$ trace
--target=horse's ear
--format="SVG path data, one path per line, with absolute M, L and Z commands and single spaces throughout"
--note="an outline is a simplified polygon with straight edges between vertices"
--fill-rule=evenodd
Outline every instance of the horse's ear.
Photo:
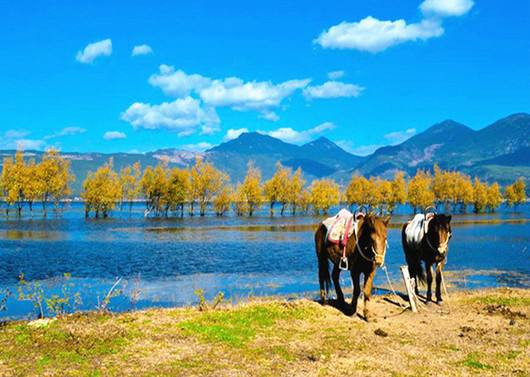
M 452 216 L 453 215 L 446 215 L 447 221 L 447 223 L 450 223 Z
M 383 218 L 382 220 L 386 227 L 387 225 L 388 227 L 388 223 L 389 224 L 391 219 L 391 215 L 388 215 L 384 217 Z

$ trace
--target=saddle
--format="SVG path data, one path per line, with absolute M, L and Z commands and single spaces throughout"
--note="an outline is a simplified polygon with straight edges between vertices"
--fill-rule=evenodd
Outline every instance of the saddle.
M 430 221 L 434 218 L 434 213 L 429 213 L 425 214 L 416 214 L 413 219 L 409 221 L 405 229 L 406 240 L 409 245 L 419 245 L 423 239 L 428 230 L 428 226 Z
M 326 241 L 341 246 L 345 247 L 350 236 L 355 232 L 357 232 L 358 218 L 365 215 L 359 212 L 357 220 L 352 213 L 346 209 L 342 208 L 334 217 L 330 217 L 323 221 L 323 225 L 326 227 L 327 231 Z

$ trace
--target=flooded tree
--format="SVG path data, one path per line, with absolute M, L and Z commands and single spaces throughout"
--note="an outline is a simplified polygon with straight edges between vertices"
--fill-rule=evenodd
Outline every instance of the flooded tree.
M 255 167 L 251 160 L 248 164 L 247 173 L 242 184 L 241 184 L 239 188 L 239 192 L 241 197 L 237 199 L 243 199 L 243 202 L 246 202 L 249 217 L 252 216 L 255 211 L 262 205 L 264 201 L 263 190 L 261 186 L 261 171 Z
M 139 162 L 133 164 L 125 167 L 121 169 L 119 176 L 121 188 L 121 196 L 120 201 L 121 209 L 123 209 L 123 203 L 128 201 L 129 205 L 129 214 L 132 210 L 133 201 L 138 198 L 140 191 L 140 182 L 141 170 Z
M 311 203 L 316 214 L 324 213 L 322 214 L 327 214 L 330 208 L 331 207 L 339 203 L 340 195 L 339 187 L 333 180 L 329 179 L 322 179 L 313 181 L 310 187 L 311 199 Z
M 525 203 L 526 201 L 525 183 L 523 179 L 519 177 L 513 184 L 509 185 L 505 188 L 505 192 L 504 197 L 508 206 L 513 206 L 514 210 L 516 210 L 517 205 Z
M 87 218 L 92 210 L 94 212 L 97 219 L 100 215 L 105 218 L 108 217 L 109 211 L 112 210 L 120 199 L 121 195 L 121 188 L 119 176 L 113 169 L 113 162 L 111 158 L 107 163 L 97 169 L 96 172 L 89 172 L 83 184 L 83 191 L 82 196 L 85 202 L 85 215 Z
M 292 178 L 290 169 L 285 167 L 279 161 L 276 165 L 276 170 L 273 176 L 263 184 L 263 191 L 265 198 L 270 204 L 270 215 L 274 216 L 274 208 L 275 204 L 280 203 L 281 205 L 281 215 L 283 215 L 286 206 L 289 201 L 289 195 L 290 185 Z
M 431 190 L 432 178 L 430 174 L 422 170 L 418 170 L 413 178 L 409 181 L 408 190 L 408 195 L 407 195 L 409 204 L 411 205 L 415 213 L 417 213 L 418 209 L 423 209 L 433 204 L 435 199 L 433 191 Z

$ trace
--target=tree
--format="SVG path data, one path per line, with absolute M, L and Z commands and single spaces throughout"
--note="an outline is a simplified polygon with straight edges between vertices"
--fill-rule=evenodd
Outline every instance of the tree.
M 277 202 L 282 204 L 281 211 L 281 215 L 283 215 L 285 207 L 289 200 L 289 191 L 291 179 L 291 170 L 284 167 L 279 161 L 276 165 L 276 170 L 273 176 L 269 180 L 264 183 L 263 191 L 266 199 L 270 204 L 270 215 L 274 216 L 274 206 Z
M 146 207 L 145 216 L 152 212 L 158 217 L 163 211 L 167 213 L 167 209 L 169 208 L 169 203 L 167 194 L 168 190 L 168 170 L 166 164 L 158 164 L 154 169 L 149 166 L 145 169 L 144 173 L 140 182 L 140 186 L 146 200 Z
M 490 212 L 495 212 L 495 209 L 499 207 L 502 202 L 502 194 L 501 194 L 499 185 L 496 181 L 494 183 L 488 186 L 487 189 L 487 199 L 486 204 L 489 209 Z
M 426 172 L 422 170 L 418 170 L 415 175 L 410 181 L 408 187 L 408 200 L 409 204 L 413 207 L 415 214 L 419 208 L 424 209 L 429 206 L 433 204 L 435 198 L 433 193 L 430 188 L 431 188 L 432 179 L 430 175 Z
M 228 176 L 215 168 L 212 164 L 203 162 L 202 159 L 198 158 L 191 171 L 191 177 L 193 197 L 191 201 L 192 206 L 196 198 L 200 208 L 200 215 L 204 217 L 207 205 L 212 199 L 225 182 L 229 180 Z M 193 208 L 191 210 L 193 213 Z
M 133 201 L 137 198 L 140 191 L 140 179 L 141 171 L 139 162 L 137 162 L 132 165 L 122 168 L 119 175 L 121 190 L 122 188 L 120 202 L 122 207 L 125 200 L 129 203 L 129 214 L 132 210 Z
M 248 212 L 249 210 L 248 202 L 246 196 L 244 188 L 242 184 L 239 184 L 236 189 L 234 196 L 233 202 L 234 212 L 235 212 L 237 216 L 242 216 Z
M 320 214 L 321 210 L 325 214 L 327 214 L 330 207 L 338 204 L 339 202 L 340 194 L 338 185 L 332 180 L 328 179 L 314 180 L 310 187 L 311 199 L 311 203 L 316 214 Z
M 513 206 L 515 211 L 518 204 L 523 204 L 526 200 L 525 184 L 522 178 L 520 178 L 513 183 L 505 188 L 505 196 L 506 202 L 508 206 Z
M 247 203 L 249 216 L 252 216 L 256 209 L 257 209 L 262 205 L 264 200 L 262 187 L 261 186 L 261 173 L 259 169 L 255 167 L 252 161 L 248 165 L 246 177 L 241 185 L 242 192 L 244 201 Z
M 38 174 L 40 185 L 38 190 L 41 195 L 41 198 L 43 210 L 43 215 L 47 216 L 47 204 L 51 198 L 52 199 L 56 207 L 61 199 L 67 196 L 71 193 L 69 184 L 74 181 L 74 177 L 70 171 L 70 162 L 59 155 L 58 151 L 52 148 L 46 151 L 38 168 Z
M 404 204 L 407 199 L 407 187 L 403 171 L 397 171 L 391 183 L 392 187 L 392 199 L 389 205 L 389 212 L 392 213 L 396 205 L 400 204 Z
M 460 211 L 465 214 L 467 205 L 473 203 L 473 186 L 470 177 L 459 172 L 452 172 L 452 178 L 454 186 L 454 206 L 460 205 Z
M 232 202 L 233 194 L 233 188 L 229 185 L 224 185 L 218 192 L 213 201 L 213 207 L 215 212 L 217 216 L 223 216 L 230 208 Z
M 305 184 L 305 181 L 303 177 L 302 171 L 299 167 L 295 172 L 290 181 L 286 195 L 286 196 L 282 202 L 282 214 L 285 207 L 290 202 L 291 206 L 292 215 L 295 215 L 297 207 L 300 203 L 297 201 L 301 198 L 301 194 Z
M 121 188 L 119 176 L 113 169 L 113 162 L 111 158 L 107 163 L 97 169 L 95 173 L 89 172 L 83 184 L 83 191 L 82 196 L 85 201 L 85 216 L 88 217 L 91 211 L 95 211 L 95 217 L 98 218 L 100 214 L 105 218 L 108 217 L 109 211 L 112 210 L 120 199 L 121 195 Z
M 475 177 L 473 185 L 473 202 L 474 212 L 479 213 L 484 212 L 488 203 L 488 187 L 477 178 Z
M 14 172 L 14 162 L 12 157 L 6 157 L 3 161 L 2 172 L 0 186 L 2 189 L 3 197 L 7 205 L 6 208 L 6 214 L 9 215 L 9 209 L 11 205 L 15 203 L 17 191 L 15 187 L 13 170 Z
M 452 173 L 441 170 L 436 163 L 434 166 L 434 174 L 432 182 L 432 189 L 437 206 L 444 204 L 446 209 L 448 208 L 449 204 L 453 199 L 454 195 L 454 182 L 452 178 Z
M 28 164 L 25 166 L 25 170 L 24 174 L 25 178 L 24 187 L 24 195 L 26 200 L 28 204 L 31 215 L 33 215 L 33 203 L 41 197 L 41 189 L 42 185 L 40 183 L 39 165 L 35 164 L 35 160 L 30 160 Z
M 369 196 L 365 193 L 368 189 L 369 183 L 365 177 L 354 174 L 351 178 L 346 191 L 346 198 L 347 202 L 350 207 L 356 206 L 357 208 L 368 203 L 366 201 Z
M 300 210 L 303 214 L 306 214 L 309 210 L 309 208 L 311 204 L 311 194 L 309 190 L 305 189 L 303 189 L 299 196 L 297 200 L 298 206 Z
M 391 208 L 394 206 L 393 201 L 393 187 L 392 182 L 387 180 L 378 179 L 374 181 L 375 189 L 375 194 L 374 196 L 378 203 L 380 214 L 387 212 L 391 212 Z
M 180 216 L 183 217 L 184 211 L 184 207 L 189 195 L 191 188 L 190 178 L 189 175 L 189 171 L 186 169 L 173 168 L 169 174 L 169 178 L 167 192 L 167 201 L 171 210 L 180 210 Z

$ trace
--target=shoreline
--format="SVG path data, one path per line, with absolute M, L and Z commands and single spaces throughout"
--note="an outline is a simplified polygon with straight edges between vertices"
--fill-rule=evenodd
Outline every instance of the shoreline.
M 366 375 L 372 376 L 395 375 L 424 375 L 432 373 L 439 375 L 527 375 L 530 371 L 530 289 L 492 288 L 469 291 L 453 291 L 441 307 L 435 304 L 421 306 L 418 314 L 402 309 L 394 295 L 374 295 L 371 307 L 377 322 L 365 322 L 361 315 L 347 316 L 332 306 L 323 306 L 313 300 L 301 299 L 289 300 L 272 297 L 256 298 L 248 302 L 222 305 L 212 310 L 212 304 L 204 304 L 203 311 L 196 307 L 161 309 L 149 309 L 114 314 L 97 312 L 78 313 L 51 320 L 9 322 L 0 326 L 0 376 L 79 375 L 123 376 L 128 375 L 213 375 L 221 376 L 245 375 Z M 361 300 L 357 312 L 363 312 Z

